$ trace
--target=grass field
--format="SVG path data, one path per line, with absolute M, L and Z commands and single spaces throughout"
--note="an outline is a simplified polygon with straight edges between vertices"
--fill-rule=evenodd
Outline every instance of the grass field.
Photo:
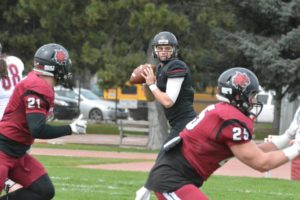
M 130 172 L 106 170 L 86 169 L 78 167 L 80 165 L 93 164 L 116 163 L 132 162 L 141 160 L 126 159 L 98 158 L 64 157 L 66 156 L 36 156 L 45 166 L 49 174 L 52 179 L 56 189 L 56 193 L 55 200 L 133 200 L 135 196 L 135 191 L 143 185 L 147 177 L 148 173 L 142 172 Z M 300 200 L 300 182 L 286 180 L 263 178 L 233 177 L 218 176 L 212 176 L 203 186 L 200 190 L 204 191 L 211 200 Z M 42 144 L 34 144 L 34 147 L 45 148 L 52 148 L 75 149 L 99 151 L 132 152 L 143 152 L 155 153 L 158 151 L 150 151 L 143 149 L 110 147 L 90 145 L 64 145 Z M 256 131 L 261 138 L 270 133 L 270 124 L 260 124 Z M 113 134 L 117 134 L 115 125 L 105 125 L 106 129 L 106 133 Z M 95 133 L 95 130 L 104 130 L 102 125 L 95 124 L 87 131 L 90 133 Z M 151 200 L 155 199 L 153 194 Z
M 114 159 L 77 158 L 67 157 L 37 156 L 40 161 L 45 165 L 53 181 L 56 188 L 56 195 L 55 200 L 103 200 L 134 200 L 135 191 L 144 183 L 148 173 L 140 172 L 128 172 L 88 169 L 84 169 L 77 167 L 78 165 L 91 164 L 132 162 L 134 160 Z M 296 200 L 300 198 L 299 182 L 275 179 L 237 177 L 213 176 L 205 183 L 202 189 L 212 200 L 283 200 Z M 151 199 L 155 199 L 153 196 Z
M 56 189 L 56 193 L 55 200 L 133 200 L 137 189 L 142 186 L 148 174 L 144 172 L 131 172 L 87 169 L 79 168 L 78 165 L 113 163 L 120 163 L 137 161 L 141 160 L 125 159 L 114 159 L 70 157 L 60 156 L 36 156 L 45 166 L 49 174 L 52 179 Z M 299 191 L 300 182 L 286 180 L 263 178 L 233 177 L 221 176 L 212 176 L 203 186 L 200 190 L 204 191 L 211 200 L 296 200 L 300 199 L 300 189 Z M 77 149 L 99 151 L 147 152 L 145 150 L 135 149 L 118 149 L 114 147 L 109 147 L 86 145 L 62 145 L 36 144 L 33 146 L 41 148 L 46 147 L 69 149 Z M 150 200 L 154 200 L 154 194 Z

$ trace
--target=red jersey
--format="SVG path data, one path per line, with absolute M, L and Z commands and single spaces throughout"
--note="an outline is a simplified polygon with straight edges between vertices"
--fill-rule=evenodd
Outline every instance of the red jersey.
M 231 145 L 239 144 L 248 142 L 252 139 L 253 129 L 253 121 L 236 108 L 228 103 L 220 103 L 209 106 L 203 111 L 192 121 L 191 121 L 180 134 L 182 138 L 182 154 L 199 175 L 205 180 L 218 168 L 224 164 L 229 158 L 233 157 L 233 154 L 230 149 Z
M 33 143 L 34 139 L 29 131 L 26 118 L 26 114 L 31 113 L 40 113 L 45 115 L 49 115 L 53 112 L 54 100 L 54 91 L 52 86 L 44 80 L 38 77 L 35 71 L 29 73 L 26 79 L 22 80 L 15 88 L 5 111 L 2 121 L 0 121 L 0 134 L 12 140 L 25 145 L 30 145 Z

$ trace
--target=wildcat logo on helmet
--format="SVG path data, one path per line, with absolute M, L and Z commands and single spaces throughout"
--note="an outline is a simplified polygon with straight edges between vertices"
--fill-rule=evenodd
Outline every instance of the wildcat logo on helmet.
M 250 79 L 246 73 L 236 72 L 236 73 L 232 78 L 232 83 L 234 87 L 238 89 L 242 89 L 243 92 L 251 82 L 250 83 Z
M 55 59 L 56 63 L 63 65 L 67 63 L 66 62 L 68 61 L 68 56 L 66 52 L 62 50 L 55 50 L 54 61 Z

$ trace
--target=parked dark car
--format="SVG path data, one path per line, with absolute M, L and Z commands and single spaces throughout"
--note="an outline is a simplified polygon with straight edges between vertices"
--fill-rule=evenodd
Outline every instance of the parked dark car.
M 127 119 L 129 114 L 127 109 L 121 108 L 114 102 L 99 97 L 90 90 L 81 88 L 80 93 L 80 113 L 83 114 L 83 118 L 85 119 L 89 119 L 97 121 L 107 120 L 111 120 L 114 121 L 117 119 Z M 68 89 L 64 88 L 57 86 L 59 87 L 55 87 L 55 96 L 63 99 L 67 99 L 74 100 L 78 101 L 78 95 L 79 91 L 78 88 L 73 88 L 73 90 Z
M 76 100 L 60 97 L 56 95 L 55 97 L 54 104 L 54 108 L 53 112 L 55 120 L 56 119 L 73 119 L 78 117 L 80 113 L 78 105 L 78 103 Z

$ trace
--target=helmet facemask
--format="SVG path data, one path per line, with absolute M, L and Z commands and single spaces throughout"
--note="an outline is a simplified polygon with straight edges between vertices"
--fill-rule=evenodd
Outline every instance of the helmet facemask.
M 257 101 L 257 93 L 253 93 L 255 94 L 249 96 L 249 101 L 250 107 L 248 109 L 249 116 L 254 120 L 257 119 L 257 118 L 262 111 L 263 107 L 263 104 L 262 103 Z
M 71 87 L 72 73 L 69 72 L 69 68 L 71 67 L 67 65 L 72 65 L 70 64 L 62 66 L 58 66 L 54 67 L 56 68 L 55 70 L 56 72 L 54 73 L 54 77 L 57 81 L 57 83 L 65 87 L 69 88 Z
M 176 47 L 169 45 L 157 45 L 155 46 L 154 47 L 154 53 L 155 57 L 159 59 L 161 61 L 167 61 L 169 60 L 178 57 L 175 54 L 176 50 Z M 162 52 L 166 52 L 167 54 L 166 59 L 162 60 L 160 58 L 159 53 Z
M 246 115 L 254 119 L 256 119 L 261 112 L 263 107 L 263 105 L 261 102 L 257 102 L 257 92 L 255 91 L 253 91 L 248 94 L 241 93 L 241 99 L 235 101 L 239 102 L 237 104 L 238 109 L 240 110 Z

